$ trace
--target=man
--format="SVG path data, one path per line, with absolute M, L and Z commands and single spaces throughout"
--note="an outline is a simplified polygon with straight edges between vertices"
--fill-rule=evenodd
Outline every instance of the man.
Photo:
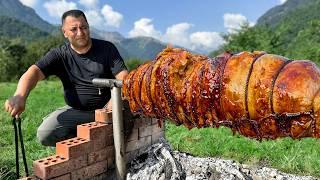
M 121 80 L 129 73 L 117 49 L 112 43 L 105 41 L 90 38 L 89 26 L 85 14 L 79 10 L 71 10 L 64 13 L 62 17 L 62 30 L 64 37 L 68 39 L 66 43 L 57 48 L 51 50 L 41 59 L 29 68 L 21 77 L 14 95 L 5 102 L 5 109 L 13 117 L 17 117 L 24 111 L 27 98 L 31 90 L 36 86 L 37 82 L 46 78 L 51 75 L 56 75 L 62 82 L 64 89 L 64 97 L 67 105 L 58 109 L 45 117 L 37 132 L 37 137 L 43 145 L 54 146 L 56 142 L 76 136 L 76 125 L 90 122 L 94 120 L 94 110 L 104 107 L 111 110 L 110 92 L 110 88 L 97 88 L 91 82 L 93 78 L 115 78 Z

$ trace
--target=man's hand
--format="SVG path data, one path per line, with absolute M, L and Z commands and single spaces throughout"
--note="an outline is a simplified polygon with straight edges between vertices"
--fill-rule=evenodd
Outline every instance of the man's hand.
M 14 96 L 10 98 L 5 102 L 4 106 L 6 111 L 13 117 L 18 117 L 25 109 L 26 100 L 28 96 L 30 91 L 36 86 L 37 82 L 45 78 L 44 74 L 42 72 L 36 65 L 32 65 L 21 77 L 18 83 L 16 91 L 14 94 Z
M 21 113 L 25 110 L 26 99 L 24 97 L 17 95 L 14 96 L 6 100 L 4 105 L 5 107 L 5 111 L 6 111 L 13 117 L 19 117 Z

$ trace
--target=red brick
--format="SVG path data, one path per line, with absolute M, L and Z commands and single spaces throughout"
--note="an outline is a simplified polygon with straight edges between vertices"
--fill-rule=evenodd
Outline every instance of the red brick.
M 125 141 L 128 141 L 126 142 L 134 140 L 138 140 L 139 136 L 139 135 L 138 131 L 139 133 L 138 129 L 132 129 L 131 133 L 130 133 Z
M 107 158 L 108 164 L 108 169 L 114 169 L 115 167 L 115 157 L 113 156 L 114 157 L 109 157 Z
M 107 151 L 107 157 L 109 157 L 114 158 L 115 156 L 115 147 L 113 146 L 108 146 L 106 147 Z
M 112 125 L 102 124 L 103 123 L 91 122 L 93 123 L 89 123 L 80 125 L 77 126 L 77 136 L 83 138 L 90 139 L 88 140 L 92 141 L 93 151 L 95 151 L 104 148 L 108 144 L 105 139 L 109 139 L 110 133 L 112 134 Z
M 149 136 L 141 138 L 138 140 L 127 142 L 125 146 L 126 146 L 126 152 L 128 152 L 139 149 L 146 146 L 151 145 L 151 136 Z
M 24 177 L 18 179 L 20 180 L 38 180 L 38 178 L 34 176 L 27 176 L 29 177 Z
M 105 109 L 96 109 L 95 112 L 95 121 L 98 122 L 110 124 L 112 123 L 112 111 L 108 111 Z
M 57 177 L 50 179 L 51 180 L 71 180 L 71 174 L 70 173 Z
M 87 156 L 81 156 L 77 158 L 68 160 L 69 159 L 65 158 L 55 155 L 56 156 L 52 156 L 38 160 L 33 162 L 33 167 L 34 175 L 42 179 L 48 179 L 61 176 L 67 174 L 72 171 L 76 169 L 79 169 L 83 167 L 87 166 Z
M 100 150 L 96 151 L 93 152 L 88 154 L 88 164 L 92 164 L 100 161 L 107 160 L 108 157 L 114 157 L 114 146 L 109 146 L 107 147 L 106 147 Z
M 106 146 L 110 146 L 115 144 L 114 143 L 113 135 L 110 135 L 105 138 Z
M 105 172 L 108 170 L 108 164 L 107 160 L 103 160 L 105 161 L 98 162 L 89 166 L 71 172 L 71 178 L 74 179 L 89 179 L 95 176 Z
M 87 139 L 76 137 L 77 138 L 72 138 L 67 140 L 56 143 L 56 155 L 67 158 L 67 159 L 74 158 L 85 155 L 89 152 L 92 151 L 92 143 Z

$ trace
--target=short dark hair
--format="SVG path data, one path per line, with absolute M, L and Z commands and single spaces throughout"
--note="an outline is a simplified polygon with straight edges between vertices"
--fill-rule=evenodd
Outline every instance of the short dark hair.
M 63 25 L 66 18 L 66 17 L 71 16 L 77 18 L 82 16 L 85 20 L 87 23 L 88 23 L 85 15 L 83 11 L 74 9 L 75 10 L 71 10 L 64 12 L 64 14 L 62 16 L 61 22 L 62 20 L 62 25 Z

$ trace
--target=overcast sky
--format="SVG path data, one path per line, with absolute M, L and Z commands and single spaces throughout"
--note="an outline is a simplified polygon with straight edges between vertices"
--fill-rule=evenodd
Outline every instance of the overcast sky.
M 253 26 L 259 17 L 271 8 L 283 3 L 287 0 L 19 0 L 25 5 L 33 8 L 40 17 L 52 24 L 60 24 L 60 18 L 63 12 L 70 9 L 80 9 L 84 11 L 91 26 L 106 31 L 119 31 L 124 37 L 151 36 L 164 42 L 182 46 L 194 50 L 199 50 L 209 52 L 215 49 L 224 42 L 220 35 L 221 32 L 232 32 L 232 30 L 238 28 L 241 23 L 248 22 Z

